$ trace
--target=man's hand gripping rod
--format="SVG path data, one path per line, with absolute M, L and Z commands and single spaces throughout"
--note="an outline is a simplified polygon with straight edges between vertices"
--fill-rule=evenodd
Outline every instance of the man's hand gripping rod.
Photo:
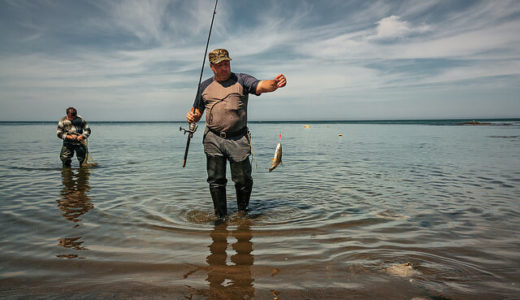
M 189 129 L 185 129 L 181 127 L 179 129 L 180 131 L 184 131 L 184 134 L 188 133 L 188 135 L 186 147 L 184 156 L 183 163 L 182 167 L 184 168 L 186 164 L 189 148 L 190 142 L 193 135 L 196 131 L 198 126 L 197 125 L 196 123 L 190 123 L 189 125 Z

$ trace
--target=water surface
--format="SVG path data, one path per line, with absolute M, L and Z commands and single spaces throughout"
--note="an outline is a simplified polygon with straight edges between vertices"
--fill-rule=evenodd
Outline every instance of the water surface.
M 186 138 L 178 131 L 179 123 L 91 123 L 90 152 L 99 165 L 95 168 L 78 168 L 75 160 L 71 169 L 62 169 L 59 154 L 61 142 L 55 137 L 55 123 L 0 123 L 0 174 L 0 298 L 30 298 L 34 297 L 220 299 L 410 299 L 517 299 L 520 294 L 520 150 L 520 123 L 516 120 L 481 126 L 463 126 L 455 122 L 376 122 L 250 123 L 258 167 L 253 172 L 255 182 L 248 217 L 237 215 L 233 184 L 228 181 L 228 207 L 231 218 L 222 224 L 215 224 L 205 173 L 205 159 L 202 149 L 202 126 L 192 142 L 186 168 L 181 168 Z M 283 145 L 283 164 L 270 174 L 268 168 L 281 132 Z

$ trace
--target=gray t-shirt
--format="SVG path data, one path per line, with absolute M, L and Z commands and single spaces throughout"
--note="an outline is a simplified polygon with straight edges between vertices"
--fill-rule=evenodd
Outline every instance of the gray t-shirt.
M 195 100 L 194 106 L 200 109 L 202 113 L 206 109 L 206 126 L 211 129 L 218 132 L 236 132 L 247 126 L 247 114 L 248 94 L 255 94 L 259 80 L 249 75 L 241 73 L 231 73 L 230 78 L 223 82 L 216 81 L 213 77 L 202 82 L 198 96 Z

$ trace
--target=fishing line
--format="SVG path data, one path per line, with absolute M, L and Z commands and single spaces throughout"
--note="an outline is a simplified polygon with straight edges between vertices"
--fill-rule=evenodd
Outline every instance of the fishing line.
M 218 0 L 216 0 L 211 23 L 207 41 L 205 49 L 205 53 L 204 53 L 202 66 L 200 74 L 199 82 L 197 87 L 197 91 L 195 101 L 197 101 L 199 97 L 201 81 L 202 81 L 203 74 L 205 63 L 207 53 L 213 26 Z M 193 111 L 195 114 L 195 108 L 199 105 L 198 101 L 197 103 L 194 103 Z

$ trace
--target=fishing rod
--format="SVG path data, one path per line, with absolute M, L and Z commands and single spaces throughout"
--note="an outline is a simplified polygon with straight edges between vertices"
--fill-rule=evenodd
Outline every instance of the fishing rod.
M 216 0 L 209 32 L 202 64 L 199 81 L 197 88 L 197 92 L 192 110 L 194 114 L 196 111 L 196 107 L 200 104 L 196 102 L 199 98 L 201 81 L 202 81 L 203 74 L 205 63 L 207 53 L 210 39 L 218 2 L 218 0 Z M 179 129 L 180 131 L 184 131 L 184 134 L 188 133 L 187 141 L 185 151 L 182 168 L 184 168 L 186 164 L 189 148 L 190 142 L 193 135 L 197 129 L 198 125 L 194 122 L 189 124 L 189 128 L 185 129 L 181 127 Z

